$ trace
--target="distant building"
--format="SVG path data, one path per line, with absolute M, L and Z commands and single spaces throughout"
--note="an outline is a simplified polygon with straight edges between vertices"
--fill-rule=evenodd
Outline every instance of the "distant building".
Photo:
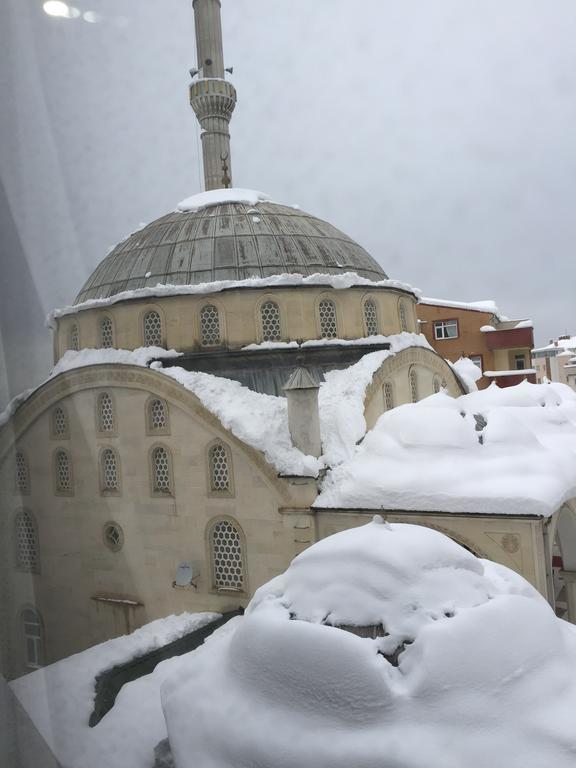
M 532 362 L 539 383 L 546 380 L 559 382 L 567 384 L 576 390 L 576 336 L 564 335 L 555 340 L 551 339 L 547 346 L 532 350 Z
M 443 357 L 455 363 L 460 357 L 468 357 L 479 367 L 484 375 L 477 383 L 479 389 L 486 388 L 493 380 L 501 387 L 512 386 L 524 380 L 536 383 L 536 372 L 531 366 L 531 353 L 534 343 L 532 322 L 528 320 L 511 320 L 501 315 L 494 302 L 490 301 L 468 303 L 423 297 L 417 307 L 420 329 L 434 349 Z

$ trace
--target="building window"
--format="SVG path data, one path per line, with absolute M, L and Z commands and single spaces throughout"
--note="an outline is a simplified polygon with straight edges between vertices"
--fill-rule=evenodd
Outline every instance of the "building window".
M 469 358 L 482 372 L 483 370 L 483 359 L 482 355 L 470 355 Z
M 69 328 L 68 348 L 74 351 L 78 351 L 80 347 L 79 334 L 78 324 L 74 324 Z
M 334 302 L 328 298 L 324 298 L 319 303 L 319 309 L 320 333 L 321 337 L 327 339 L 336 338 L 338 334 L 336 310 Z
M 210 486 L 213 492 L 231 492 L 231 471 L 229 457 L 229 453 L 226 447 L 220 443 L 216 443 L 209 448 L 209 456 Z
M 66 412 L 62 406 L 56 406 L 53 410 L 51 416 L 52 436 L 58 438 L 68 437 L 68 420 Z
M 162 325 L 160 316 L 158 312 L 154 310 L 146 312 L 143 319 L 144 341 L 144 346 L 162 346 Z
M 434 336 L 436 340 L 453 339 L 458 337 L 458 321 L 454 319 L 455 320 L 443 320 L 434 322 Z
M 113 433 L 115 430 L 115 418 L 113 401 L 111 395 L 107 392 L 103 392 L 98 396 L 97 405 L 97 431 L 101 433 Z
M 55 472 L 56 492 L 59 493 L 68 494 L 72 493 L 72 476 L 70 459 L 66 450 L 62 449 L 57 449 L 55 456 Z
M 221 335 L 219 309 L 214 305 L 211 304 L 203 306 L 200 313 L 201 339 L 202 346 L 216 346 L 221 344 Z
M 244 561 L 241 535 L 235 524 L 229 520 L 220 520 L 212 526 L 210 538 L 214 586 L 218 590 L 244 591 Z
M 384 385 L 384 401 L 385 409 L 388 410 L 393 409 L 394 405 L 393 384 L 389 381 L 386 381 Z
M 21 621 L 22 635 L 24 644 L 25 666 L 30 669 L 37 669 L 43 666 L 44 660 L 44 638 L 43 625 L 39 614 L 34 608 L 24 608 L 21 613 Z
M 20 450 L 16 452 L 15 460 L 16 472 L 16 487 L 19 492 L 23 494 L 30 494 L 30 482 L 28 462 L 26 456 L 23 451 Z
M 515 354 L 514 356 L 515 370 L 525 370 L 526 366 L 525 358 L 524 354 Z
M 152 489 L 154 494 L 168 495 L 172 495 L 172 489 L 171 466 L 170 458 L 168 450 L 161 446 L 154 448 L 151 455 L 152 467 Z
M 115 451 L 111 448 L 106 448 L 101 451 L 100 460 L 101 488 L 102 493 L 118 493 L 120 489 L 120 483 L 119 470 L 117 458 Z
M 162 400 L 158 398 L 153 398 L 148 401 L 147 408 L 147 428 L 149 433 L 160 433 L 165 434 L 168 430 L 168 408 L 166 403 Z
M 378 335 L 379 331 L 377 313 L 375 301 L 372 299 L 367 299 L 364 303 L 363 309 L 364 313 L 364 317 L 365 333 L 367 337 Z
M 281 341 L 281 335 L 280 312 L 278 305 L 272 301 L 266 301 L 260 308 L 261 319 L 262 341 Z
M 106 546 L 111 550 L 115 552 L 119 551 L 122 549 L 124 542 L 124 534 L 120 525 L 113 521 L 108 521 L 103 527 L 103 540 Z
M 408 332 L 409 328 L 408 327 L 408 320 L 407 315 L 406 304 L 404 300 L 400 300 L 398 307 L 399 318 L 400 328 L 401 332 Z
M 412 368 L 409 373 L 409 384 L 410 390 L 411 402 L 414 403 L 418 402 L 418 383 L 416 369 Z
M 114 339 L 112 318 L 108 317 L 101 318 L 99 323 L 100 343 L 100 348 L 110 348 L 114 347 Z
M 31 514 L 24 509 L 16 515 L 14 524 L 15 552 L 16 569 L 28 572 L 39 573 L 40 567 L 38 539 L 37 528 L 35 520 Z

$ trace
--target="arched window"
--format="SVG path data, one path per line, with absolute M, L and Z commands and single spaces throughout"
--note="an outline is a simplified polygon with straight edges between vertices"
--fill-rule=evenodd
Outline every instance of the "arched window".
M 151 456 L 152 486 L 152 490 L 154 494 L 171 495 L 173 492 L 173 488 L 170 456 L 168 450 L 162 446 L 158 446 L 152 450 Z
M 212 562 L 214 587 L 218 590 L 244 591 L 244 561 L 242 539 L 238 528 L 231 520 L 225 519 L 213 524 L 210 534 L 210 545 Z
M 416 369 L 412 368 L 409 373 L 409 382 L 410 390 L 411 402 L 414 403 L 418 402 L 418 383 Z
M 210 487 L 212 492 L 230 492 L 232 487 L 231 478 L 231 470 L 229 452 L 226 446 L 221 443 L 216 443 L 209 448 L 209 459 Z
M 407 315 L 406 304 L 404 300 L 400 300 L 398 308 L 399 313 L 399 317 L 400 329 L 403 333 L 408 331 L 408 320 Z
M 25 666 L 30 669 L 37 669 L 43 666 L 44 662 L 44 637 L 43 624 L 40 615 L 36 609 L 27 607 L 22 610 L 20 615 L 22 636 L 24 647 L 24 652 Z
M 14 522 L 15 562 L 17 569 L 28 572 L 39 573 L 40 569 L 40 564 L 38 538 L 37 527 L 34 517 L 27 510 L 22 510 L 16 514 Z
M 109 447 L 102 450 L 100 456 L 100 467 L 101 489 L 102 493 L 117 493 L 120 489 L 120 481 L 118 461 L 115 450 Z
M 165 434 L 168 430 L 169 426 L 168 417 L 168 406 L 161 398 L 151 398 L 147 404 L 147 429 L 149 433 L 154 433 Z
M 73 489 L 71 464 L 69 455 L 65 449 L 60 448 L 56 451 L 55 458 L 55 485 L 57 493 L 70 494 Z
M 433 383 L 433 391 L 435 394 L 440 392 L 441 388 L 441 384 L 440 379 L 436 376 L 434 376 Z
M 335 304 L 331 299 L 325 298 L 320 301 L 318 307 L 321 337 L 326 339 L 336 338 L 338 334 L 336 310 Z
M 363 307 L 365 331 L 367 337 L 378 335 L 379 331 L 376 305 L 373 299 L 370 298 L 365 301 Z
M 162 324 L 160 316 L 158 312 L 154 310 L 150 310 L 144 315 L 143 322 L 143 334 L 144 346 L 162 346 L 163 341 L 162 334 Z
M 393 385 L 389 380 L 384 383 L 384 399 L 385 409 L 388 410 L 392 409 L 394 406 L 394 400 Z
M 28 463 L 26 455 L 22 450 L 18 450 L 15 456 L 16 478 L 16 487 L 19 492 L 23 494 L 30 494 L 30 480 Z
M 103 392 L 98 396 L 97 405 L 97 430 L 101 433 L 112 433 L 116 430 L 114 407 L 113 401 L 111 395 L 107 392 Z
M 114 336 L 112 319 L 107 316 L 100 319 L 99 324 L 100 348 L 110 348 L 114 347 Z
M 69 432 L 68 429 L 68 418 L 65 409 L 61 406 L 57 406 L 52 410 L 51 419 L 52 436 L 59 438 L 68 437 Z
M 221 344 L 221 335 L 219 309 L 213 304 L 209 304 L 202 307 L 200 314 L 200 319 L 201 341 L 202 346 L 216 346 Z
M 273 301 L 265 301 L 260 308 L 262 341 L 281 341 L 281 332 L 280 313 L 279 306 Z
M 68 346 L 69 350 L 78 351 L 80 347 L 79 332 L 78 326 L 75 322 L 72 326 L 71 324 L 69 331 Z

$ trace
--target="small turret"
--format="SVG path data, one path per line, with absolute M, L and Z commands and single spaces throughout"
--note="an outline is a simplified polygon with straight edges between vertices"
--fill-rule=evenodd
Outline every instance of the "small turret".
M 283 389 L 286 394 L 288 406 L 288 421 L 290 434 L 293 445 L 307 455 L 319 457 L 322 452 L 318 400 L 318 396 L 320 384 L 314 375 L 304 368 L 297 368 L 288 380 Z

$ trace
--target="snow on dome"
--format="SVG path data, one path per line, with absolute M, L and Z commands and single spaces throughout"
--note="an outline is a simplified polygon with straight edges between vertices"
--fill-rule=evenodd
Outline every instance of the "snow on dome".
M 480 768 L 503 765 L 513 768 L 572 768 L 574 761 L 573 711 L 576 704 L 576 629 L 556 617 L 548 604 L 526 581 L 506 568 L 475 557 L 439 532 L 419 526 L 375 522 L 336 534 L 313 545 L 294 560 L 286 572 L 258 590 L 244 616 L 225 632 L 214 635 L 203 647 L 185 657 L 176 674 L 168 676 L 160 691 L 176 768 L 235 768 L 240 765 L 274 768 L 372 768 L 385 765 L 395 768 Z
M 314 506 L 321 508 L 390 509 L 489 514 L 551 515 L 567 500 L 576 496 L 576 394 L 568 386 L 560 384 L 538 385 L 524 382 L 514 387 L 500 389 L 496 385 L 454 399 L 441 392 L 414 404 L 402 405 L 384 414 L 348 459 L 329 472 Z
M 255 206 L 260 202 L 271 202 L 271 198 L 264 193 L 254 190 L 238 188 L 229 188 L 227 189 L 217 189 L 196 194 L 181 201 L 177 206 L 177 211 L 186 212 L 196 212 L 207 208 L 226 203 L 243 203 L 251 206 Z

